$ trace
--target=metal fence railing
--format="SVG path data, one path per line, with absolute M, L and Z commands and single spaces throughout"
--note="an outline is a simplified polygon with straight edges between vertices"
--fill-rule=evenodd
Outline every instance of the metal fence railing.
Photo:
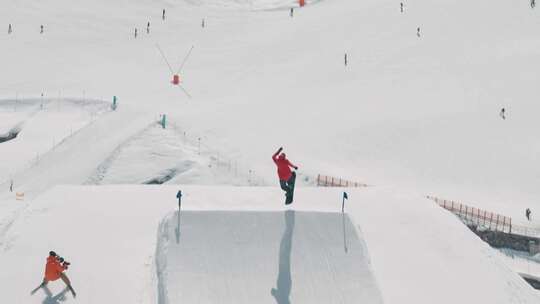
M 316 182 L 317 182 L 317 186 L 322 187 L 368 187 L 368 185 L 367 184 L 351 181 L 345 179 L 328 176 L 318 174 Z
M 440 206 L 456 215 L 466 223 L 476 225 L 489 230 L 537 238 L 540 237 L 540 229 L 513 224 L 511 217 L 506 216 L 470 206 L 460 203 L 431 196 L 426 197 L 436 202 Z

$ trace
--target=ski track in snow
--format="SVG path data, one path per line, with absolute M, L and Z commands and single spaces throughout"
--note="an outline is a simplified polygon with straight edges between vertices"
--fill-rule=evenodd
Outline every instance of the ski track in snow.
M 27 209 L 29 204 L 26 204 L 21 207 L 19 207 L 15 210 L 11 212 L 11 214 L 0 219 L 0 249 L 6 251 L 10 249 L 11 245 L 14 241 L 14 236 L 9 235 L 10 230 L 14 224 Z
M 136 138 L 153 127 L 156 123 L 153 122 L 143 129 L 125 140 L 124 142 L 117 146 L 111 154 L 101 163 L 97 167 L 96 172 L 92 174 L 84 184 L 91 185 L 99 185 L 106 175 L 110 167 L 115 160 L 125 147 L 128 144 Z

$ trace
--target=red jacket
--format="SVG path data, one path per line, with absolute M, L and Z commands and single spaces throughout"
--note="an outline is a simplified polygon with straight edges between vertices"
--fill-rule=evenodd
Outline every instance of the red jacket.
M 46 267 L 45 272 L 45 277 L 47 281 L 54 281 L 60 278 L 61 273 L 65 270 L 66 270 L 66 267 L 61 264 L 54 256 L 49 256 L 47 259 Z
M 278 155 L 279 152 L 276 152 L 272 157 L 272 158 L 278 169 L 278 175 L 280 180 L 285 181 L 289 180 L 292 174 L 290 167 L 297 168 L 290 161 L 286 159 L 285 154 Z

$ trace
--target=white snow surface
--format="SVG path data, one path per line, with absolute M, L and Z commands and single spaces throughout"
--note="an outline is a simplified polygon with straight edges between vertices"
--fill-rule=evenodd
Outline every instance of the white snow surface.
M 212 5 L 219 0 L 184 1 L 58 0 L 40 1 L 2 1 L 0 5 L 0 20 L 13 24 L 13 34 L 0 35 L 0 65 L 5 73 L 0 74 L 0 94 L 3 98 L 51 96 L 85 96 L 108 101 L 116 94 L 119 98 L 119 112 L 130 110 L 129 133 L 122 136 L 124 141 L 148 125 L 152 117 L 165 113 L 193 138 L 201 137 L 203 142 L 219 151 L 221 156 L 242 162 L 256 174 L 272 182 L 275 172 L 269 156 L 278 146 L 284 146 L 289 156 L 307 174 L 323 173 L 374 184 L 413 189 L 457 200 L 480 202 L 525 203 L 534 209 L 540 199 L 539 177 L 535 165 L 539 152 L 537 91 L 540 46 L 538 9 L 531 10 L 527 1 L 516 2 L 500 0 L 456 1 L 415 0 L 405 3 L 405 13 L 399 13 L 399 1 L 321 1 L 297 10 L 291 19 L 287 10 L 267 10 L 221 9 Z M 194 98 L 189 100 L 179 88 L 170 84 L 171 75 L 155 44 L 159 45 L 176 71 L 188 50 L 195 47 L 181 73 L 182 82 Z M 125 128 L 126 119 L 114 118 L 108 121 L 107 137 L 114 137 L 112 129 Z M 220 1 L 224 6 L 240 3 L 272 4 L 277 1 Z M 501 107 L 507 108 L 507 120 L 502 120 L 498 114 Z M 350 64 L 344 68 L 343 57 L 346 51 Z M 161 10 L 166 8 L 166 20 L 161 20 Z M 139 30 L 138 39 L 132 37 L 136 26 Z M 149 35 L 145 29 L 147 21 L 151 23 Z M 416 36 L 416 28 L 421 27 L 421 38 Z M 45 33 L 38 34 L 42 23 Z M 73 183 L 68 178 L 59 183 Z M 90 158 L 81 154 L 81 161 Z
M 167 216 L 160 226 L 157 258 L 159 303 L 323 303 L 354 303 L 360 300 L 367 303 L 382 303 L 382 298 L 371 270 L 370 260 L 364 240 L 358 237 L 354 225 L 346 214 L 339 212 L 310 212 L 291 210 L 283 212 L 255 211 L 189 211 L 183 210 L 179 218 L 177 211 Z
M 68 274 L 78 292 L 77 303 L 155 303 L 157 281 L 154 262 L 157 245 L 159 223 L 177 208 L 176 193 L 179 186 L 58 186 L 36 199 L 23 212 L 10 230 L 1 237 L 0 283 L 3 287 L 3 298 L 6 303 L 41 303 L 48 298 L 41 291 L 33 296 L 28 295 L 29 290 L 39 283 L 48 251 L 54 249 L 73 263 Z M 497 253 L 471 233 L 459 220 L 420 196 L 397 194 L 390 190 L 373 188 L 368 190 L 350 190 L 346 210 L 358 235 L 366 244 L 366 260 L 375 277 L 368 283 L 379 288 L 385 303 L 536 303 L 538 298 L 534 290 L 517 275 L 502 263 Z M 186 211 L 283 211 L 283 194 L 278 187 L 242 187 L 182 186 L 183 194 L 182 209 Z M 298 212 L 341 212 L 341 189 L 298 188 L 293 209 Z M 218 273 L 224 286 L 232 290 L 244 287 L 232 272 Z M 200 284 L 215 277 L 217 269 L 210 268 L 199 280 L 181 281 L 198 290 Z M 223 254 L 218 250 L 204 252 L 216 262 Z M 50 283 L 53 295 L 63 289 L 61 282 Z M 293 237 L 292 246 L 301 246 L 302 239 Z M 321 241 L 320 247 L 328 246 L 336 240 Z M 290 270 L 294 273 L 296 264 L 292 262 Z M 297 258 L 293 251 L 292 260 L 297 262 Z M 70 296 L 66 296 L 66 302 L 72 302 Z M 281 231 L 282 224 L 273 228 Z M 337 229 L 340 235 L 342 227 L 338 225 Z M 276 245 L 281 241 L 278 234 Z M 184 253 L 189 255 L 189 246 Z
M 276 185 L 275 168 L 269 157 L 277 147 L 284 146 L 289 158 L 300 167 L 294 210 L 337 212 L 340 190 L 307 188 L 320 173 L 368 183 L 376 188 L 351 191 L 348 213 L 369 253 L 376 283 L 385 303 L 538 303 L 530 287 L 505 265 L 501 257 L 467 230 L 457 219 L 423 197 L 427 193 L 514 217 L 521 224 L 539 228 L 540 177 L 536 165 L 540 151 L 538 90 L 540 10 L 530 8 L 528 1 L 482 0 L 404 1 L 405 13 L 399 12 L 399 1 L 387 0 L 348 1 L 342 0 L 308 1 L 305 8 L 290 0 L 42 0 L 8 0 L 0 2 L 0 27 L 12 24 L 13 34 L 0 33 L 0 135 L 19 128 L 18 138 L 0 144 L 0 272 L 3 303 L 53 303 L 59 299 L 25 295 L 39 283 L 46 251 L 55 248 L 75 263 L 69 271 L 83 303 L 155 303 L 157 283 L 154 266 L 158 225 L 173 209 L 176 186 L 107 186 L 111 184 L 143 183 L 174 173 L 166 184 L 179 184 L 186 193 L 187 210 L 282 211 L 283 192 L 274 187 L 226 187 L 217 185 Z M 163 50 L 174 71 L 192 46 L 194 50 L 179 75 L 191 98 L 169 82 L 172 76 L 156 45 Z M 169 124 L 165 131 L 156 126 L 157 117 L 166 113 Z M 15 192 L 24 193 L 25 201 L 15 201 L 8 189 L 12 179 Z M 533 212 L 533 223 L 523 221 L 523 213 L 528 206 Z M 119 109 L 110 112 L 112 96 L 118 96 Z M 497 115 L 503 106 L 508 111 L 505 121 Z M 289 7 L 295 7 L 293 19 L 289 15 Z M 349 65 L 342 64 L 346 52 Z M 59 293 L 61 283 L 52 288 Z

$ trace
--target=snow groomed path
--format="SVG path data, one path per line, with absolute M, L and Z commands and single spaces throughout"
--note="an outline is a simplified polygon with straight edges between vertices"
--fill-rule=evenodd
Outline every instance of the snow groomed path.
M 68 293 L 61 303 L 104 304 L 130 303 L 141 304 L 157 304 L 166 295 L 170 303 L 212 303 L 217 294 L 206 294 L 198 301 L 182 300 L 204 290 L 219 294 L 221 304 L 238 295 L 237 302 L 244 303 L 257 297 L 257 303 L 327 303 L 330 296 L 335 296 L 334 301 L 344 303 L 374 303 L 365 300 L 372 295 L 376 304 L 378 289 L 385 304 L 453 304 L 457 303 L 522 304 L 538 304 L 538 295 L 522 278 L 505 265 L 496 252 L 476 236 L 453 215 L 419 194 L 396 193 L 392 190 L 374 187 L 347 190 L 349 197 L 345 207 L 346 216 L 341 214 L 341 197 L 344 189 L 299 187 L 296 191 L 294 205 L 283 206 L 283 192 L 276 187 L 157 186 L 124 185 L 120 186 L 58 186 L 40 195 L 33 202 L 5 201 L 8 205 L 21 204 L 14 214 L 0 220 L 0 224 L 5 220 L 0 236 L 0 284 L 2 291 L 1 303 L 59 303 L 64 288 L 62 282 L 50 283 L 50 294 L 40 291 L 31 297 L 29 291 L 40 283 L 48 250 L 55 250 L 73 263 L 67 273 L 79 295 L 75 301 Z M 177 244 L 176 237 L 178 203 L 175 195 L 182 189 L 182 215 Z M 360 299 L 346 300 L 356 295 L 360 295 Z
M 365 243 L 358 236 L 348 215 L 340 213 L 314 212 L 302 212 L 287 210 L 282 212 L 204 211 L 186 211 L 169 215 L 161 225 L 158 256 L 159 304 L 183 303 L 354 303 L 358 301 L 375 304 L 382 303 L 382 297 L 369 266 L 369 260 Z

